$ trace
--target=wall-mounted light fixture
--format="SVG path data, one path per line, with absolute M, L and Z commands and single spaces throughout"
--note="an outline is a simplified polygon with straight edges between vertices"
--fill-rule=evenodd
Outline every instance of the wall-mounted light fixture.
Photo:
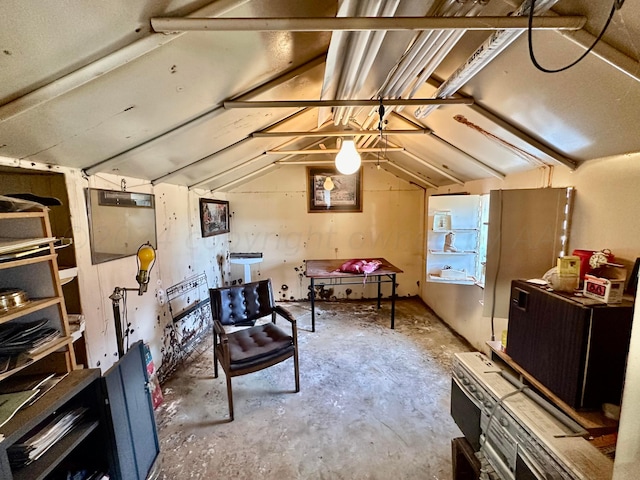
M 343 139 L 341 147 L 335 159 L 335 164 L 338 171 L 345 175 L 353 174 L 361 167 L 361 158 L 356 148 L 354 138 L 346 138 L 348 139 Z
M 137 261 L 139 270 L 136 279 L 139 285 L 138 295 L 141 295 L 147 291 L 147 286 L 149 282 L 149 274 L 155 262 L 155 251 L 148 241 L 147 243 L 140 246 L 137 253 Z
M 114 292 L 109 297 L 112 301 L 117 346 L 119 359 L 123 356 L 125 352 L 124 337 L 128 339 L 129 329 L 129 324 L 127 320 L 126 301 L 127 291 L 137 291 L 140 296 L 146 292 L 150 277 L 149 274 L 155 262 L 156 256 L 154 247 L 148 242 L 139 247 L 137 254 L 138 272 L 136 276 L 136 281 L 140 284 L 138 288 L 115 287 Z M 120 304 L 123 300 L 123 311 L 124 315 L 121 315 Z M 123 316 L 126 329 L 123 332 Z

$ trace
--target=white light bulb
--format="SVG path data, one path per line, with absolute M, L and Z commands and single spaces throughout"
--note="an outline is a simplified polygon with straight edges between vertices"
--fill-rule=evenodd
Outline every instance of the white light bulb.
M 340 151 L 336 156 L 335 163 L 336 167 L 341 174 L 348 175 L 354 173 L 360 168 L 361 163 L 361 159 L 355 147 L 355 142 L 351 139 L 343 141 Z

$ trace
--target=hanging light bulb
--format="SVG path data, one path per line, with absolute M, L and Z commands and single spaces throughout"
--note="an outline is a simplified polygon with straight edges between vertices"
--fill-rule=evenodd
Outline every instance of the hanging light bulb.
M 330 191 L 334 189 L 335 185 L 332 180 L 330 176 L 327 176 L 323 184 L 323 188 L 328 191 Z
M 356 149 L 354 140 L 352 139 L 346 139 L 342 141 L 341 149 L 336 156 L 335 163 L 337 170 L 344 175 L 348 175 L 356 172 L 361 167 L 361 158 Z

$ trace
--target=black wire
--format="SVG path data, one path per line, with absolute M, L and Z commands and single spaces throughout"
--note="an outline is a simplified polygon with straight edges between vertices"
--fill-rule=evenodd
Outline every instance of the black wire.
M 382 131 L 384 126 L 383 122 L 383 118 L 385 114 L 385 108 L 383 104 L 382 97 L 378 100 L 380 101 L 380 105 L 378 110 L 379 116 L 379 120 L 378 129 L 380 133 L 380 137 L 382 138 Z
M 610 23 L 616 10 L 621 8 L 625 0 L 614 0 L 609 16 L 601 32 L 593 43 L 579 58 L 570 64 L 557 69 L 548 69 L 541 66 L 537 61 L 533 52 L 532 35 L 532 27 L 534 14 L 535 0 L 531 0 L 528 22 L 528 39 L 529 55 L 532 62 L 536 68 L 545 73 L 557 73 L 568 69 L 574 66 L 587 56 L 602 38 Z

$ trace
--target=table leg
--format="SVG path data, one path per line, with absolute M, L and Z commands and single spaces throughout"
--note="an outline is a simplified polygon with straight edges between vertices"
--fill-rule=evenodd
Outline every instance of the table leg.
M 315 332 L 315 304 L 314 300 L 315 298 L 315 284 L 314 279 L 315 278 L 311 277 L 310 282 L 310 294 L 311 314 L 312 332 Z
M 377 276 L 377 286 L 378 290 L 377 297 L 377 306 L 379 310 L 381 307 L 381 295 L 382 297 L 381 290 L 381 276 Z
M 396 276 L 394 273 L 392 276 L 391 274 L 392 286 L 392 290 L 391 311 L 391 329 L 395 329 L 395 301 L 396 293 L 395 295 L 396 285 Z

